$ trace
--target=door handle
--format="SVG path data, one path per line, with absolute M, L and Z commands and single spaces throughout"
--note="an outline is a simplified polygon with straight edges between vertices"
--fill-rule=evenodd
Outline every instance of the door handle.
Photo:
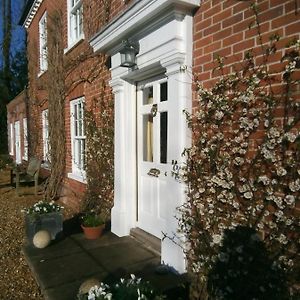
M 160 170 L 155 168 L 151 168 L 147 174 L 150 176 L 157 177 L 159 177 L 160 171 Z

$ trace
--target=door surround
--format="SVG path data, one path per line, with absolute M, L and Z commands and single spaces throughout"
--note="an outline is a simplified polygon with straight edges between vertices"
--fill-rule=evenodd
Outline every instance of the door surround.
M 111 79 L 110 84 L 113 90 L 115 105 L 115 135 L 114 204 L 111 217 L 112 223 L 111 231 L 119 236 L 129 235 L 131 229 L 136 227 L 137 197 L 137 152 L 136 135 L 137 129 L 136 82 L 162 74 L 168 78 L 168 88 L 169 98 L 173 100 L 172 109 L 172 118 L 171 122 L 177 135 L 176 142 L 172 144 L 169 154 L 171 159 L 177 160 L 178 164 L 185 163 L 181 155 L 185 147 L 190 145 L 190 137 L 183 110 L 191 111 L 192 93 L 191 86 L 192 76 L 190 70 L 192 63 L 192 35 L 193 25 L 192 9 L 198 5 L 200 1 L 184 0 L 179 1 L 163 0 L 141 0 L 132 5 L 129 9 L 90 41 L 95 51 L 102 51 L 111 54 Z M 164 233 L 171 237 L 177 231 L 178 225 L 175 216 L 177 212 L 176 208 L 185 201 L 184 185 L 174 179 L 174 184 L 168 199 L 168 211 Z M 186 265 L 183 250 L 169 239 L 163 239 L 161 246 L 161 260 L 181 273 L 186 271 Z M 118 47 L 123 39 L 128 38 L 130 33 L 130 39 L 139 41 L 140 51 L 137 57 L 137 66 L 134 70 L 120 67 L 120 56 Z

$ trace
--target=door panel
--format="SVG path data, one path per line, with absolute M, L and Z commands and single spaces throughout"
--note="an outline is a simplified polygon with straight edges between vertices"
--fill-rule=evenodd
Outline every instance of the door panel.
M 170 187 L 170 177 L 171 165 L 168 155 L 170 131 L 169 120 L 170 101 L 168 99 L 168 86 L 167 79 L 163 77 L 159 77 L 148 81 L 140 82 L 137 86 L 138 140 L 138 227 L 162 239 L 162 232 L 165 228 L 166 217 L 167 213 L 168 190 Z

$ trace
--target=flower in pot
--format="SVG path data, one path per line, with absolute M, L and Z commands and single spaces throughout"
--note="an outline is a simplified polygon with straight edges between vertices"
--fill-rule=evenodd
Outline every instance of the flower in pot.
M 89 211 L 91 212 L 86 212 L 82 217 L 82 222 L 81 226 L 85 235 L 86 239 L 96 239 L 101 236 L 105 227 L 105 223 L 103 218 L 98 214 L 93 211 Z
M 62 233 L 63 229 L 63 217 L 62 213 L 63 207 L 53 201 L 49 202 L 41 200 L 32 206 L 28 208 L 23 209 L 22 212 L 25 213 L 25 224 L 26 234 L 29 241 L 32 242 L 34 236 L 38 231 L 43 230 L 47 230 L 51 235 L 51 239 L 54 240 L 58 235 Z

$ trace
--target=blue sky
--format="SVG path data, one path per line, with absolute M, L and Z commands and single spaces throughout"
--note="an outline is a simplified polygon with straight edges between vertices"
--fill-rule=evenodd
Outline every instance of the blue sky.
M 13 30 L 12 35 L 12 40 L 11 53 L 13 56 L 15 52 L 24 46 L 25 40 L 25 29 L 18 25 L 18 22 L 22 12 L 23 6 L 25 1 L 23 0 L 11 0 L 12 8 L 12 26 Z M 1 5 L 0 6 L 0 41 L 2 47 L 3 34 L 3 30 L 2 9 L 2 1 L 4 0 L 0 0 Z M 0 65 L 2 65 L 2 54 L 0 57 Z

